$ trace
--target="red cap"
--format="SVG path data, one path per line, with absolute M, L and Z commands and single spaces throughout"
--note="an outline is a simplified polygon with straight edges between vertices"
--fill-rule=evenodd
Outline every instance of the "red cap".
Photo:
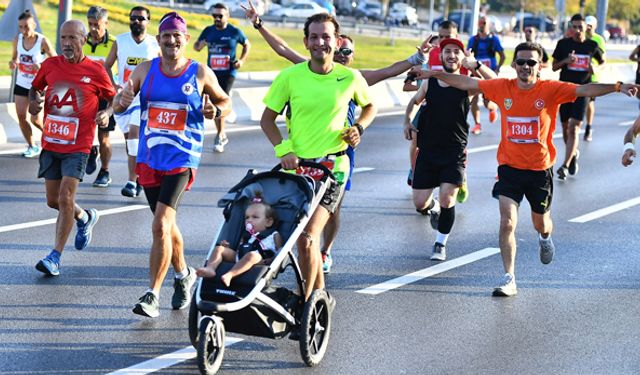
M 441 40 L 439 44 L 440 48 L 443 49 L 446 45 L 450 44 L 454 44 L 460 48 L 462 50 L 466 49 L 465 48 L 463 42 L 456 38 L 445 38 Z

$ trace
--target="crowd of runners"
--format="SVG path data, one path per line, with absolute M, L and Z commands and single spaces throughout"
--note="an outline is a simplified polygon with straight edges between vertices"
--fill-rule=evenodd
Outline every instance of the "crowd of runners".
M 247 18 L 274 52 L 293 63 L 276 77 L 263 101 L 266 107 L 259 123 L 284 169 L 296 169 L 300 161 L 312 160 L 331 166 L 335 179 L 297 242 L 302 275 L 306 281 L 305 299 L 316 289 L 324 289 L 324 274 L 330 273 L 333 262 L 331 252 L 340 224 L 340 210 L 345 192 L 350 189 L 357 145 L 377 114 L 368 86 L 411 70 L 404 89 L 415 91 L 404 116 L 403 136 L 411 142 L 409 179 L 416 211 L 428 217 L 436 235 L 429 259 L 446 261 L 446 245 L 455 221 L 455 204 L 467 200 L 466 174 L 468 133 L 481 134 L 480 96 L 489 112 L 489 121 L 501 121 L 497 179 L 492 194 L 498 201 L 500 216 L 499 244 L 505 273 L 492 293 L 497 296 L 511 296 L 517 293 L 515 274 L 515 234 L 519 205 L 525 197 L 530 204 L 533 226 L 539 234 L 539 257 L 544 265 L 554 260 L 553 226 L 550 213 L 557 153 L 552 137 L 559 112 L 565 146 L 556 175 L 561 181 L 578 172 L 578 135 L 586 114 L 585 141 L 591 141 L 595 97 L 615 92 L 636 96 L 640 79 L 640 45 L 629 58 L 639 63 L 636 83 L 596 83 L 594 63 L 605 63 L 604 42 L 595 35 L 596 19 L 576 14 L 570 20 L 570 34 L 559 40 L 551 56 L 536 42 L 536 28 L 525 29 L 526 41 L 516 46 L 513 61 L 507 62 L 499 37 L 489 31 L 487 18 L 479 17 L 478 32 L 465 44 L 458 36 L 456 23 L 447 20 L 408 57 L 381 69 L 360 71 L 349 68 L 356 55 L 354 39 L 342 33 L 337 19 L 324 13 L 309 17 L 304 24 L 305 55 L 297 52 L 265 25 L 250 1 L 244 7 Z M 192 187 L 202 155 L 205 119 L 214 119 L 217 131 L 213 150 L 222 153 L 228 142 L 224 119 L 231 114 L 230 92 L 237 72 L 248 59 L 251 45 L 242 30 L 229 24 L 229 9 L 221 3 L 212 7 L 213 23 L 193 41 L 184 18 L 174 11 L 160 17 L 156 36 L 147 29 L 152 16 L 148 8 L 136 5 L 129 13 L 130 31 L 115 37 L 108 33 L 108 10 L 94 5 L 87 10 L 87 24 L 73 19 L 62 24 L 59 34 L 62 55 L 57 56 L 48 39 L 35 32 L 34 16 L 25 11 L 19 18 L 20 32 L 15 40 L 11 67 L 19 71 L 14 93 L 20 126 L 28 146 L 23 157 L 39 157 L 38 178 L 44 178 L 48 206 L 58 211 L 53 248 L 35 267 L 48 276 L 58 275 L 65 245 L 76 223 L 75 249 L 82 250 L 91 243 L 92 231 L 99 219 L 98 210 L 81 208 L 75 199 L 77 189 L 84 176 L 98 170 L 93 186 L 109 187 L 110 133 L 117 125 L 125 135 L 129 176 L 120 193 L 127 197 L 145 196 L 152 212 L 149 286 L 132 309 L 135 314 L 158 317 L 160 288 L 171 266 L 174 272 L 173 310 L 188 307 L 197 273 L 184 259 L 184 242 L 175 218 L 183 193 Z M 622 165 L 629 166 L 635 157 L 635 137 L 640 131 L 640 116 L 624 137 Z M 199 51 L 208 48 L 206 65 L 186 57 L 187 47 Z M 560 80 L 541 80 L 540 71 L 548 65 L 560 72 Z M 516 79 L 497 78 L 503 64 L 510 64 L 516 73 Z M 30 112 L 32 125 L 42 130 L 41 149 L 34 140 L 26 112 Z M 275 121 L 280 114 L 287 118 L 287 133 L 282 134 Z M 215 270 L 200 270 L 197 275 L 215 274 Z M 471 128 L 467 119 L 470 111 L 474 122 Z M 251 264 L 263 258 L 254 257 Z

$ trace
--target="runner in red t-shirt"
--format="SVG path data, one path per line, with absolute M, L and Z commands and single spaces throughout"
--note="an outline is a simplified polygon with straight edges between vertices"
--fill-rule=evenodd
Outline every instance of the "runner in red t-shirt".
M 556 153 L 552 138 L 555 127 L 557 110 L 560 104 L 573 101 L 578 97 L 594 97 L 617 91 L 632 96 L 637 92 L 638 86 L 619 83 L 613 84 L 593 84 L 577 85 L 572 83 L 549 80 L 539 80 L 540 62 L 543 54 L 538 44 L 526 42 L 516 46 L 512 67 L 516 70 L 517 79 L 497 79 L 480 81 L 474 78 L 440 72 L 423 72 L 423 78 L 434 77 L 462 90 L 480 90 L 489 99 L 498 104 L 501 111 L 501 139 L 498 151 L 498 180 L 493 189 L 493 196 L 499 200 L 501 220 L 499 241 L 505 274 L 500 283 L 493 291 L 493 296 L 511 296 L 517 293 L 515 278 L 515 259 L 516 249 L 515 232 L 519 204 L 525 196 L 531 205 L 533 225 L 539 234 L 539 253 L 541 262 L 548 265 L 553 259 L 555 248 L 551 239 L 552 225 L 550 210 L 553 189 L 552 168 L 556 160 Z
M 43 150 L 40 159 L 39 178 L 44 178 L 48 205 L 59 211 L 56 227 L 55 245 L 51 253 L 36 265 L 36 269 L 50 276 L 58 275 L 60 259 L 75 219 L 77 226 L 75 248 L 82 251 L 91 241 L 92 230 L 98 219 L 98 212 L 94 209 L 84 210 L 75 203 L 75 194 L 79 183 L 82 179 L 97 125 L 107 126 L 109 117 L 112 111 L 110 105 L 106 110 L 98 111 L 98 100 L 102 99 L 110 102 L 115 95 L 115 91 L 105 69 L 102 65 L 83 56 L 82 47 L 86 40 L 87 31 L 81 21 L 71 20 L 64 23 L 60 30 L 60 43 L 62 47 L 62 56 L 53 57 L 44 61 L 32 84 L 29 94 L 30 101 L 29 110 L 31 114 L 36 115 L 44 108 L 44 123 L 42 139 Z

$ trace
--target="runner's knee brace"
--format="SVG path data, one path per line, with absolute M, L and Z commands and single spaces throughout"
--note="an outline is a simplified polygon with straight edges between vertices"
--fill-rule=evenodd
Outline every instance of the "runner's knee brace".
M 127 139 L 126 142 L 127 148 L 127 152 L 129 156 L 137 156 L 138 147 L 139 139 Z

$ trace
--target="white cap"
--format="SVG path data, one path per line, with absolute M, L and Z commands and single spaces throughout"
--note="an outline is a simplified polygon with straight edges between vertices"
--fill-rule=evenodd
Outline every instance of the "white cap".
M 592 26 L 594 29 L 597 25 L 597 21 L 596 17 L 590 15 L 585 17 L 585 23 L 590 26 Z

